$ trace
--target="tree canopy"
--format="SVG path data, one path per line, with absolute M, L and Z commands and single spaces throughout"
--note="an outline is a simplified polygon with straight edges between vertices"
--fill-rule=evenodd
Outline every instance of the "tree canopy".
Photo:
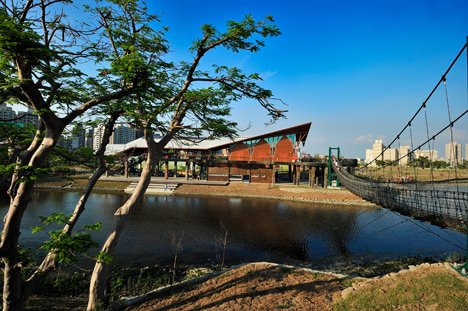
M 205 134 L 213 137 L 236 134 L 236 122 L 229 119 L 232 102 L 244 98 L 254 100 L 264 107 L 273 121 L 284 116 L 284 112 L 274 105 L 272 92 L 260 86 L 261 77 L 254 73 L 244 73 L 240 69 L 223 64 L 215 64 L 211 70 L 201 70 L 200 65 L 205 55 L 214 49 L 223 48 L 232 52 L 257 52 L 265 45 L 264 38 L 280 35 L 271 15 L 259 21 L 247 14 L 242 21 L 228 21 L 225 28 L 221 30 L 212 25 L 202 25 L 200 37 L 194 40 L 191 50 L 193 59 L 176 62 L 166 61 L 170 45 L 164 37 L 169 28 L 159 25 L 158 17 L 147 12 L 145 3 L 137 0 L 119 0 L 97 1 L 92 5 L 86 5 L 80 16 L 83 20 L 77 23 L 69 13 L 74 9 L 72 0 L 29 0 L 9 2 L 0 0 L 0 99 L 2 103 L 20 103 L 34 110 L 40 120 L 34 136 L 27 147 L 20 150 L 11 161 L 16 163 L 9 190 L 11 205 L 5 218 L 0 247 L 0 255 L 4 261 L 4 285 L 3 310 L 19 310 L 28 296 L 44 275 L 56 266 L 59 243 L 49 245 L 49 254 L 30 279 L 23 281 L 18 246 L 22 216 L 28 205 L 34 185 L 34 178 L 25 179 L 26 174 L 40 170 L 46 159 L 53 151 L 65 128 L 87 113 L 101 117 L 106 123 L 107 142 L 117 118 L 122 117 L 135 127 L 144 129 L 149 149 L 148 159 L 138 188 L 124 205 L 119 208 L 121 215 L 130 215 L 134 204 L 143 194 L 149 182 L 150 173 L 165 144 L 176 136 L 187 137 Z M 99 165 L 74 212 L 62 231 L 66 235 L 71 235 L 76 220 L 83 211 L 87 196 L 105 168 L 103 157 L 105 145 L 97 153 Z M 92 280 L 90 292 L 105 278 L 105 263 L 97 261 L 95 271 L 98 278 Z M 106 241 L 102 251 L 110 254 L 118 239 L 119 232 L 116 239 Z M 102 298 L 100 291 L 88 308 L 95 309 Z M 156 144 L 152 138 L 156 130 L 165 136 Z M 118 225 L 117 232 L 123 227 L 125 216 Z

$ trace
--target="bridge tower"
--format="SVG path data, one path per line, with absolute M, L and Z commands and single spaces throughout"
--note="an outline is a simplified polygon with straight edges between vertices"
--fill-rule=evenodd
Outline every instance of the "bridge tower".
M 332 150 L 337 150 L 337 159 L 341 158 L 340 157 L 340 148 L 338 147 L 329 147 L 328 167 L 328 186 L 331 186 L 332 184 L 332 165 L 331 160 L 332 162 Z M 339 188 L 340 184 L 338 176 L 336 176 L 337 184 L 337 188 L 338 186 Z

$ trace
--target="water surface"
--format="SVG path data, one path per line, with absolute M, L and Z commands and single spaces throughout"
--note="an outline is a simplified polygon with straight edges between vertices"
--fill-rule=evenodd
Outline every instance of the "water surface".
M 412 256 L 430 256 L 443 257 L 451 253 L 457 252 L 463 255 L 466 247 L 466 235 L 411 219 L 384 209 L 375 210 L 343 206 L 322 205 L 271 200 L 177 196 L 146 196 L 128 222 L 116 250 L 122 264 L 140 264 L 169 263 L 172 257 L 171 236 L 184 233 L 182 261 L 188 264 L 202 264 L 216 261 L 215 250 L 215 236 L 222 232 L 221 222 L 228 231 L 226 258 L 228 264 L 250 261 L 269 261 L 282 262 L 305 261 L 314 264 L 332 261 L 342 257 L 368 260 Z M 24 246 L 35 250 L 47 236 L 46 232 L 32 234 L 30 228 L 40 224 L 38 217 L 63 212 L 68 214 L 72 212 L 80 194 L 75 192 L 37 191 L 24 216 L 20 241 Z M 80 220 L 80 225 L 98 222 L 104 223 L 101 231 L 92 234 L 97 242 L 102 243 L 111 229 L 115 220 L 114 211 L 126 200 L 126 195 L 112 194 L 92 194 L 88 202 L 87 207 Z M 8 206 L 7 201 L 0 201 L 0 217 L 5 216 Z

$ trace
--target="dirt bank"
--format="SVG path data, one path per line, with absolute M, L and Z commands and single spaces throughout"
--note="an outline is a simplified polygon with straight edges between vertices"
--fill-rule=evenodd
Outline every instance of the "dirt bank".
M 423 264 L 419 266 L 412 266 L 402 271 L 371 279 L 355 278 L 294 267 L 265 263 L 257 263 L 240 266 L 220 274 L 216 274 L 178 286 L 165 288 L 134 299 L 121 301 L 120 306 L 131 305 L 124 310 L 273 310 L 281 309 L 294 310 L 458 310 L 464 310 L 468 302 L 468 297 L 465 293 L 468 289 L 468 281 L 453 271 L 448 264 Z
M 374 206 L 373 204 L 366 201 L 346 190 L 340 190 L 317 188 L 300 187 L 290 186 L 286 187 L 276 186 L 272 187 L 268 184 L 258 184 L 232 183 L 226 186 L 199 185 L 187 184 L 182 184 L 175 190 L 174 194 L 185 195 L 193 195 L 224 196 L 252 198 L 271 198 L 319 203 Z

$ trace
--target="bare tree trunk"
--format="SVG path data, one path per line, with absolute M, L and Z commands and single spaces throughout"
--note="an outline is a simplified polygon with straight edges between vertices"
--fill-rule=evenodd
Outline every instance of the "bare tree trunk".
M 99 165 L 94 174 L 90 177 L 83 193 L 75 207 L 74 211 L 70 219 L 61 232 L 70 235 L 80 216 L 84 212 L 86 203 L 95 185 L 99 179 L 106 171 L 107 167 L 104 158 L 104 153 L 109 142 L 116 121 L 120 115 L 120 111 L 111 116 L 110 120 L 106 123 L 101 145 L 97 151 L 96 155 L 99 161 Z M 28 298 L 46 278 L 48 274 L 56 268 L 57 264 L 56 256 L 53 252 L 49 252 L 35 272 L 24 284 L 21 299 L 22 303 L 24 304 Z
M 116 245 L 128 218 L 134 209 L 136 203 L 140 201 L 144 194 L 150 182 L 151 175 L 154 169 L 156 162 L 158 156 L 163 147 L 158 147 L 155 142 L 151 131 L 145 129 L 145 139 L 148 145 L 148 158 L 143 169 L 139 182 L 137 186 L 129 199 L 116 211 L 115 215 L 118 218 L 115 227 L 108 237 L 101 250 L 104 254 L 111 255 L 114 253 Z M 89 299 L 87 310 L 95 310 L 99 308 L 100 304 L 105 301 L 107 285 L 107 274 L 109 264 L 105 262 L 97 262 L 93 271 L 90 284 Z

